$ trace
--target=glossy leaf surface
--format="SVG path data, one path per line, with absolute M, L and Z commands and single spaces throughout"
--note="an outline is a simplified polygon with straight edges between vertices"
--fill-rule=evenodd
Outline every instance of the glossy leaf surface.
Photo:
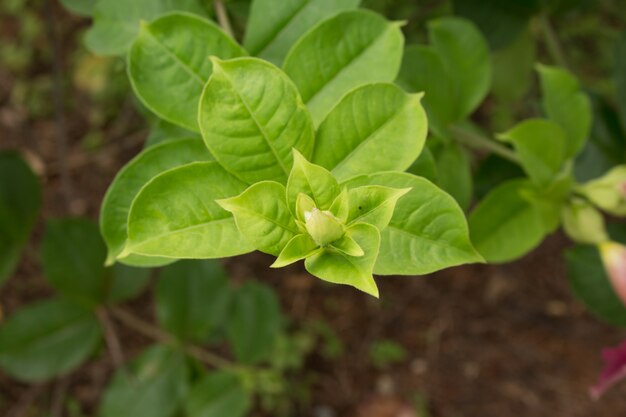
M 243 238 L 237 229 L 233 217 L 215 202 L 216 199 L 227 198 L 242 192 L 245 188 L 245 184 L 235 178 L 214 162 L 197 162 L 170 170 L 154 178 L 139 192 L 132 205 L 129 216 L 128 242 L 124 253 L 175 258 L 221 258 L 249 252 L 254 249 Z
M 395 85 L 379 83 L 367 85 L 356 89 L 347 94 L 329 114 L 320 126 L 317 133 L 313 162 L 330 170 L 340 181 L 358 175 L 390 170 L 404 171 L 416 160 L 422 150 L 428 129 L 426 115 L 420 103 L 421 94 L 408 95 Z
M 315 126 L 319 125 L 332 108 L 338 103 L 342 96 L 354 88 L 366 83 L 381 82 L 390 82 L 394 80 L 400 67 L 404 40 L 398 23 L 386 21 L 383 17 L 368 11 L 360 11 L 345 12 L 326 20 L 318 25 L 301 38 L 293 47 L 285 59 L 284 70 L 296 84 L 304 100 L 311 112 Z
M 202 94 L 199 113 L 199 124 L 207 147 L 224 168 L 243 181 L 250 184 L 264 180 L 286 181 L 292 164 L 292 149 L 295 148 L 308 158 L 312 152 L 314 135 L 310 116 L 291 80 L 280 70 L 267 62 L 253 58 L 241 58 L 228 61 L 213 60 L 214 71 Z
M 204 87 L 212 72 L 211 56 L 227 59 L 242 56 L 247 54 L 237 43 L 212 22 L 196 15 L 180 13 L 173 13 L 161 17 L 147 24 L 142 24 L 140 31 L 130 50 L 128 58 L 128 72 L 134 91 L 146 106 L 161 118 L 190 130 L 198 131 L 198 103 Z

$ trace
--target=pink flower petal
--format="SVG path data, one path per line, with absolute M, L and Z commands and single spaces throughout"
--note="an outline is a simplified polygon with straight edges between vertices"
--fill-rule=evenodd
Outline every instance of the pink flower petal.
M 606 348 L 602 350 L 602 358 L 605 365 L 599 377 L 598 382 L 594 386 L 590 388 L 590 395 L 596 401 L 606 390 L 626 377 L 626 342 L 622 342 L 620 345 L 614 348 Z

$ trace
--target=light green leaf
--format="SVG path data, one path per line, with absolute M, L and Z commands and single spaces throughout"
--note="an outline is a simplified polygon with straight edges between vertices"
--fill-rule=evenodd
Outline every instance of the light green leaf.
M 190 130 L 199 131 L 197 114 L 199 101 L 204 87 L 212 72 L 212 64 L 209 57 L 216 56 L 225 59 L 243 56 L 247 53 L 231 38 L 212 22 L 196 15 L 185 13 L 172 13 L 158 18 L 150 23 L 141 25 L 141 29 L 129 52 L 128 59 L 128 72 L 132 87 L 143 104 L 161 118 Z
M 270 288 L 255 282 L 247 282 L 234 293 L 233 309 L 231 313 L 227 333 L 235 353 L 236 359 L 245 364 L 253 364 L 268 360 L 276 344 L 281 328 L 281 317 L 279 305 L 275 295 Z
M 547 184 L 559 173 L 565 160 L 566 140 L 564 130 L 557 124 L 545 119 L 527 119 L 506 132 L 497 137 L 502 140 L 513 144 L 520 159 L 522 166 L 529 177 L 538 184 Z
M 359 223 L 365 223 L 373 225 L 381 231 L 388 225 L 392 217 L 397 203 L 399 199 L 410 191 L 410 188 L 405 188 L 399 189 L 376 185 L 372 185 L 353 188 L 348 191 L 349 205 L 348 225 Z
M 300 153 L 294 150 L 294 164 L 288 179 L 286 189 L 287 202 L 290 210 L 295 213 L 296 209 L 296 201 L 300 192 L 312 198 L 316 207 L 322 210 L 328 210 L 340 191 L 337 181 L 333 175 L 326 169 L 308 162 Z
M 189 371 L 185 362 L 185 357 L 182 353 L 163 346 L 154 346 L 147 350 L 131 363 L 130 367 L 118 369 L 109 385 L 104 392 L 98 415 L 100 417 L 138 417 L 142 416 L 159 417 L 173 417 L 182 405 L 188 390 Z
M 405 171 L 417 159 L 423 147 L 428 129 L 426 115 L 420 103 L 422 94 L 408 95 L 395 85 L 379 83 L 366 85 L 349 92 L 329 114 L 318 129 L 313 157 L 313 162 L 332 171 L 340 181 L 357 175 L 389 170 Z
M 133 202 L 130 211 L 128 225 L 128 240 L 125 250 L 121 255 L 134 254 L 172 258 L 219 258 L 233 256 L 249 252 L 255 249 L 246 242 L 239 232 L 231 215 L 216 203 L 216 199 L 227 198 L 242 192 L 246 185 L 229 174 L 215 162 L 197 162 L 169 170 L 155 177 L 142 188 Z
M 158 320 L 162 327 L 182 340 L 200 343 L 205 343 L 209 338 L 223 323 L 227 317 L 230 298 L 230 290 L 228 284 L 228 277 L 217 260 L 184 260 L 166 267 L 161 271 L 155 292 L 156 310 Z
M 437 166 L 437 185 L 454 197 L 455 199 L 463 209 L 467 209 L 471 202 L 473 194 L 473 181 L 470 160 L 468 155 L 464 149 L 455 142 L 443 143 L 439 146 L 432 149 Z
M 0 285 L 12 274 L 19 260 L 22 249 L 26 242 L 36 221 L 41 204 L 41 191 L 38 179 L 22 158 L 15 151 L 1 151 L 0 156 Z
M 300 222 L 304 223 L 306 221 L 305 216 L 305 212 L 309 212 L 316 208 L 315 201 L 310 197 L 306 194 L 302 193 L 299 193 L 296 199 L 295 211 L 296 219 Z
M 597 246 L 577 245 L 565 251 L 565 259 L 570 285 L 574 293 L 594 315 L 615 326 L 626 327 L 626 307 L 616 294 L 605 269 Z
M 377 228 L 368 224 L 355 224 L 346 233 L 362 248 L 364 255 L 356 257 L 328 248 L 305 259 L 305 269 L 316 277 L 326 281 L 338 284 L 350 285 L 366 293 L 378 298 L 379 292 L 372 274 L 380 246 L 380 234 Z
M 341 13 L 320 23 L 301 38 L 293 47 L 285 59 L 284 70 L 293 79 L 310 111 L 316 127 L 346 93 L 363 84 L 378 82 L 391 82 L 396 78 L 401 62 L 404 39 L 400 29 L 400 23 L 386 21 L 382 16 L 363 10 Z
M 308 234 L 300 234 L 293 237 L 285 246 L 275 261 L 271 266 L 273 268 L 280 268 L 292 264 L 309 256 L 315 251 L 319 249 L 319 247 Z
M 139 32 L 141 20 L 151 20 L 164 13 L 174 11 L 189 12 L 200 15 L 206 15 L 207 11 L 201 0 L 134 0 L 130 2 L 126 0 L 98 0 L 93 11 L 94 25 L 86 32 L 85 42 L 89 50 L 99 55 L 120 55 L 126 52 Z
M 218 201 L 221 207 L 231 212 L 235 219 L 238 229 L 248 242 L 258 250 L 277 256 L 285 246 L 299 231 L 286 203 L 285 194 L 285 187 L 281 184 L 271 181 L 262 181 L 251 186 L 238 196 Z
M 586 94 L 581 91 L 579 84 L 575 77 L 566 70 L 560 68 L 538 65 L 537 69 L 539 73 L 543 95 L 543 105 L 549 118 L 560 125 L 565 130 L 567 142 L 565 154 L 568 158 L 576 155 L 583 147 L 590 133 L 592 121 L 592 111 L 590 101 Z
M 371 184 L 397 188 L 412 188 L 409 192 L 398 201 L 392 218 L 387 228 L 383 229 L 380 252 L 374 270 L 378 275 L 423 275 L 445 268 L 467 263 L 480 262 L 481 258 L 470 243 L 467 223 L 463 212 L 453 198 L 427 180 L 407 173 L 387 172 L 354 178 L 345 184 L 350 188 Z
M 346 255 L 353 257 L 359 257 L 365 254 L 363 250 L 353 238 L 348 234 L 346 234 L 340 239 L 336 241 L 331 244 L 332 248 L 336 249 Z
M 209 161 L 213 159 L 200 139 L 183 139 L 157 145 L 143 151 L 123 168 L 116 176 L 105 195 L 100 214 L 100 228 L 108 248 L 107 264 L 111 264 L 122 251 L 127 238 L 128 220 L 131 204 L 143 186 L 156 176 L 170 169 L 197 161 Z M 171 262 L 167 259 L 152 258 L 133 255 L 121 261 L 125 263 L 140 266 L 153 266 Z
M 561 217 L 562 217 L 563 228 L 567 236 L 576 243 L 593 244 L 600 244 L 609 241 L 609 237 L 602 214 L 586 200 L 578 199 L 573 199 L 563 206 Z
M 77 367 L 91 355 L 100 341 L 101 333 L 98 321 L 92 312 L 69 302 L 60 300 L 50 300 L 42 303 L 31 305 L 20 310 L 6 320 L 0 327 L 0 366 L 6 373 L 22 381 L 35 382 L 47 380 L 67 373 Z
M 224 168 L 242 180 L 250 184 L 263 180 L 273 180 L 285 183 L 292 164 L 292 149 L 296 147 L 307 159 L 311 155 L 314 138 L 313 128 L 309 114 L 291 80 L 281 71 L 268 62 L 253 58 L 240 58 L 228 61 L 221 61 L 213 59 L 214 71 L 202 94 L 199 113 L 199 124 L 207 147 Z
M 626 165 L 617 165 L 600 177 L 587 182 L 579 187 L 579 191 L 596 206 L 605 211 L 616 216 L 626 216 Z
M 464 19 L 452 17 L 447 17 L 429 21 L 428 26 L 429 36 L 433 47 L 437 52 L 442 61 L 445 70 L 452 82 L 452 96 L 448 97 L 448 105 L 454 107 L 454 121 L 462 120 L 473 112 L 486 96 L 490 88 L 491 78 L 491 64 L 487 42 L 473 23 Z M 428 96 L 428 88 L 425 92 Z
M 155 116 L 153 121 L 151 121 L 149 134 L 144 145 L 144 148 L 151 147 L 164 142 L 183 139 L 196 139 L 202 141 L 201 137 L 199 134 L 166 121 Z
M 342 222 L 345 223 L 347 222 L 350 211 L 349 202 L 349 194 L 347 188 L 344 187 L 340 193 L 335 199 L 329 209 L 330 212 Z
M 547 233 L 539 206 L 529 198 L 531 184 L 526 180 L 513 180 L 504 183 L 493 190 L 478 204 L 469 217 L 470 233 L 475 246 L 487 261 L 495 263 L 501 263 L 511 261 L 522 256 L 537 246 Z
M 430 129 L 440 136 L 444 135 L 448 125 L 456 121 L 456 107 L 450 104 L 454 89 L 454 84 L 451 76 L 447 73 L 442 59 L 432 46 L 411 45 L 406 47 L 397 83 L 406 90 L 415 93 L 426 93 L 423 99 L 423 105 L 428 116 L 428 122 Z
M 185 401 L 185 408 L 187 417 L 242 417 L 246 416 L 252 406 L 252 399 L 250 393 L 246 391 L 240 379 L 236 374 L 225 371 L 216 371 L 204 375 L 191 389 Z
M 252 54 L 280 65 L 292 45 L 305 33 L 318 22 L 339 12 L 356 8 L 361 0 L 253 0 L 251 7 L 247 27 L 243 42 L 244 47 Z

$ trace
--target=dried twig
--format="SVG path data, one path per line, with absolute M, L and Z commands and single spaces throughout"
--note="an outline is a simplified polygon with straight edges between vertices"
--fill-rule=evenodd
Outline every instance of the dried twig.
M 214 6 L 218 22 L 226 34 L 227 34 L 234 39 L 234 32 L 230 23 L 226 9 L 223 0 L 214 0 Z
M 108 311 L 104 308 L 100 308 L 95 311 L 103 329 L 107 346 L 113 362 L 116 368 L 122 367 L 125 361 L 122 346 L 114 326 L 110 319 Z

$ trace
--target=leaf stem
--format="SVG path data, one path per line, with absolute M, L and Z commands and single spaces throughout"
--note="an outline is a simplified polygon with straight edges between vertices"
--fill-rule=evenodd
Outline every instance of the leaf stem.
M 223 0 L 214 0 L 214 6 L 216 14 L 217 19 L 219 24 L 227 35 L 234 39 L 235 39 L 234 33 L 224 4 Z
M 480 150 L 488 150 L 514 163 L 519 164 L 520 162 L 516 154 L 509 148 L 493 140 L 462 128 L 455 126 L 450 127 L 450 129 L 457 141 L 469 147 Z
M 129 327 L 148 337 L 156 340 L 159 342 L 170 345 L 180 346 L 180 342 L 172 335 L 151 324 L 137 317 L 131 313 L 119 307 L 110 306 L 108 309 L 114 317 Z M 232 369 L 241 369 L 242 367 L 232 362 L 202 348 L 198 346 L 190 344 L 186 344 L 182 346 L 183 351 L 190 356 L 215 368 Z
M 106 309 L 101 307 L 96 310 L 96 314 L 99 320 L 104 333 L 107 346 L 113 362 L 116 368 L 122 367 L 124 363 L 124 356 L 121 344 L 113 323 L 111 321 L 109 313 Z
M 545 38 L 547 48 L 550 55 L 555 63 L 563 68 L 568 69 L 569 67 L 562 48 L 558 38 L 555 31 L 550 22 L 547 15 L 545 14 L 540 16 L 540 22 Z

